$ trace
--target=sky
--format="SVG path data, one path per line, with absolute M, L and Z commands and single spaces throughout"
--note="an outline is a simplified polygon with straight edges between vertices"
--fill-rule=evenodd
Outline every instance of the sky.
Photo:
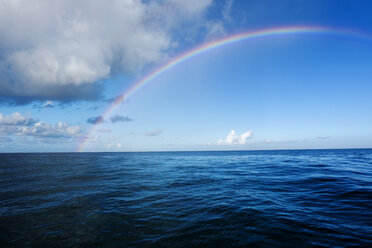
M 372 136 L 372 2 L 368 0 L 240 0 L 156 0 L 152 1 L 142 0 L 89 1 L 79 0 L 0 0 L 0 152 L 64 152 L 131 151 L 233 150 L 352 148 L 372 148 Z M 126 94 L 144 78 L 181 55 L 200 46 L 242 33 L 278 28 L 299 27 L 320 27 L 341 32 L 287 33 L 243 40 L 223 45 L 188 58 L 160 74 L 132 93 Z M 117 100 L 125 94 L 123 101 Z

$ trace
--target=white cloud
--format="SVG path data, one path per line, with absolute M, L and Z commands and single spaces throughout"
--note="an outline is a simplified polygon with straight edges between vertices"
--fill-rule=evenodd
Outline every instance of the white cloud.
M 36 120 L 28 116 L 21 115 L 18 111 L 7 116 L 4 116 L 4 115 L 0 113 L 0 126 L 28 126 L 32 125 L 36 123 Z
M 240 135 L 236 134 L 234 130 L 231 130 L 230 132 L 225 139 L 219 139 L 219 142 L 218 140 L 217 144 L 222 145 L 242 145 L 246 144 L 247 139 L 251 138 L 253 134 L 253 131 L 251 130 L 244 133 Z
M 54 105 L 53 101 L 46 101 L 43 106 L 45 108 L 53 108 L 54 106 Z
M 81 128 L 78 126 L 72 126 L 68 124 L 63 122 L 59 122 L 54 125 L 41 121 L 36 120 L 28 116 L 25 116 L 17 112 L 11 114 L 6 116 L 0 115 L 0 135 L 7 135 L 28 136 L 46 138 L 57 138 L 55 137 L 64 138 L 68 138 L 79 137 L 81 134 Z
M 173 32 L 180 29 L 183 22 L 199 23 L 200 19 L 205 18 L 204 13 L 211 4 L 212 0 L 191 0 L 187 1 L 179 0 L 157 1 L 123 0 L 110 1 L 92 0 L 88 1 L 82 0 L 13 0 L 0 0 L 0 96 L 26 101 L 39 100 L 65 100 L 90 99 L 100 93 L 99 89 L 93 87 L 97 81 L 107 78 L 118 72 L 134 72 L 149 64 L 161 61 L 167 58 L 169 50 L 176 42 Z
M 60 137 L 69 138 L 77 136 L 80 132 L 81 131 L 79 126 L 71 126 L 67 123 L 59 122 L 55 125 L 54 125 L 40 121 L 31 126 L 22 127 L 22 129 L 16 134 L 21 135 L 35 136 L 42 137 Z

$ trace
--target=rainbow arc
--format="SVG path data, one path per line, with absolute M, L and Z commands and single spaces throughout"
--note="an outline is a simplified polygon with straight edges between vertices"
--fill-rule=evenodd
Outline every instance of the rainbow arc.
M 245 32 L 233 35 L 217 40 L 200 45 L 175 57 L 166 63 L 157 68 L 145 76 L 131 87 L 116 98 L 104 112 L 101 117 L 105 118 L 108 117 L 121 103 L 132 95 L 137 91 L 164 73 L 170 70 L 176 66 L 184 62 L 211 50 L 217 49 L 221 47 L 239 42 L 268 37 L 295 34 L 322 34 L 358 37 L 369 40 L 372 40 L 371 36 L 367 34 L 351 30 L 338 29 L 325 27 L 299 26 L 281 27 Z M 90 129 L 85 137 L 78 147 L 77 152 L 81 152 L 84 150 L 90 139 L 97 129 L 98 123 Z

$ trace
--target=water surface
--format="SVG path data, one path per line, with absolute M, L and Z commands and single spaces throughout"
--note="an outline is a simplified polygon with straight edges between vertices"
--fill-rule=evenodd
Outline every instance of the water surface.
M 80 247 L 259 247 L 372 247 L 372 150 L 353 150 L 250 151 L 218 152 L 105 153 L 5 154 L 0 154 L 0 247 L 74 246 Z

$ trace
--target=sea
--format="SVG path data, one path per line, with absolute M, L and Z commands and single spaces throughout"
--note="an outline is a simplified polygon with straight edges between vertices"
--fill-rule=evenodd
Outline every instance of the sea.
M 0 247 L 372 247 L 372 149 L 350 149 L 346 150 L 304 150 L 172 152 L 76 153 L 38 153 L 0 154 Z

